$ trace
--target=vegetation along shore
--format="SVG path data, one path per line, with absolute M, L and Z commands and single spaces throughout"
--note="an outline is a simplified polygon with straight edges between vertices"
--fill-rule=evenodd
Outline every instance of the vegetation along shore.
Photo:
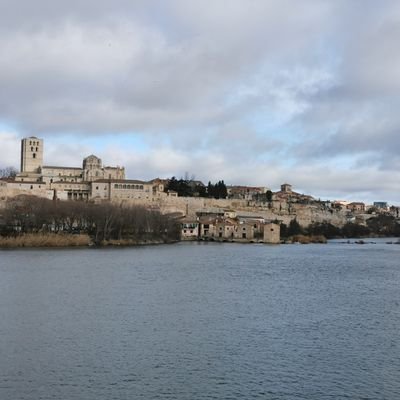
M 53 201 L 32 196 L 19 196 L 8 201 L 2 215 L 0 223 L 0 247 L 58 247 L 120 245 L 129 245 L 167 243 L 179 240 L 180 234 L 180 224 L 170 216 L 146 209 L 140 206 L 132 206 L 124 207 L 112 204 L 96 204 L 84 202 L 67 202 Z
M 63 202 L 44 199 L 33 196 L 20 196 L 8 200 L 0 221 L 0 248 L 39 247 L 119 246 L 170 243 L 181 240 L 181 220 L 172 214 L 164 215 L 157 211 L 153 211 L 140 206 L 125 206 L 108 203 L 96 204 L 88 202 Z M 377 215 L 367 221 L 366 225 L 360 225 L 349 222 L 340 227 L 335 226 L 327 222 L 311 224 L 307 227 L 301 226 L 294 217 L 288 225 L 280 223 L 280 235 L 281 243 L 326 243 L 327 239 L 342 238 L 400 237 L 400 225 L 394 217 L 383 215 Z

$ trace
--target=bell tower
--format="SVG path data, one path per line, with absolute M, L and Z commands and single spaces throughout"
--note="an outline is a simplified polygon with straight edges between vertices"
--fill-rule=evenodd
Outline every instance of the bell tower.
M 36 137 L 29 137 L 21 140 L 21 173 L 25 172 L 38 173 L 43 164 L 43 139 L 39 139 Z

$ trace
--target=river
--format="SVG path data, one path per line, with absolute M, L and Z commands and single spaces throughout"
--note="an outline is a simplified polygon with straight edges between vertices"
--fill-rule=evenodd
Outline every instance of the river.
M 192 243 L 116 249 L 0 250 L 0 399 L 9 400 L 67 399 L 74 400 L 151 399 L 400 399 L 400 245 L 386 244 L 386 240 L 380 239 L 374 244 L 356 245 L 332 241 L 325 245 L 285 245 L 277 246 L 244 244 Z

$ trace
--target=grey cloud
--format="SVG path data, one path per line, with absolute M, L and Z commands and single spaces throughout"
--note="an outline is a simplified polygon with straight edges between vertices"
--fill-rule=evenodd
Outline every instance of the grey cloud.
M 191 151 L 202 171 L 214 174 L 211 166 L 232 179 L 276 183 L 292 172 L 288 166 L 332 165 L 350 157 L 356 170 L 371 163 L 382 172 L 398 169 L 400 152 L 399 117 L 400 54 L 397 49 L 400 36 L 400 4 L 395 1 L 329 1 L 313 0 L 249 1 L 231 0 L 227 8 L 226 2 L 213 0 L 191 1 L 116 1 L 96 0 L 60 2 L 40 0 L 33 2 L 0 0 L 0 122 L 10 122 L 22 132 L 33 133 L 47 137 L 68 132 L 95 136 L 110 132 L 141 135 L 154 149 L 161 140 L 174 150 L 173 162 L 158 170 L 172 172 L 174 162 L 178 168 L 190 168 L 190 160 L 183 153 Z M 304 188 L 316 188 L 319 184 L 333 191 L 322 175 L 313 179 L 305 173 L 299 180 Z M 331 185 L 340 186 L 340 180 L 332 175 Z M 145 159 L 141 159 L 153 173 L 158 172 Z M 282 172 L 272 171 L 271 163 Z M 136 168 L 137 163 L 125 160 Z
M 2 18 L 4 33 L 0 45 L 3 56 L 0 65 L 2 92 L 0 99 L 0 115 L 10 116 L 21 124 L 43 132 L 48 131 L 84 129 L 90 131 L 99 132 L 112 121 L 115 130 L 143 130 L 141 114 L 149 121 L 150 129 L 158 125 L 158 129 L 175 124 L 179 127 L 185 120 L 188 126 L 206 122 L 224 102 L 233 88 L 259 68 L 259 64 L 269 59 L 273 61 L 283 53 L 290 54 L 293 47 L 306 49 L 310 37 L 309 21 L 318 22 L 319 12 L 300 13 L 298 18 L 289 17 L 290 29 L 281 30 L 281 23 L 285 22 L 288 2 L 278 7 L 259 1 L 246 6 L 243 2 L 233 2 L 229 10 L 219 2 L 169 2 L 170 7 L 163 7 L 166 13 L 164 20 L 168 19 L 175 24 L 175 29 L 165 22 L 163 26 L 147 24 L 160 2 L 112 2 L 82 2 L 63 3 L 56 9 L 53 2 L 39 1 L 32 4 L 8 4 Z M 74 105 L 86 102 L 88 109 L 99 114 L 87 125 L 83 111 Z M 62 118 L 55 122 L 58 110 L 65 110 L 69 122 Z M 188 36 L 168 36 L 168 28 L 181 33 L 186 32 Z M 46 112 L 53 115 L 50 121 L 42 117 Z M 122 114 L 131 116 L 123 118 L 121 124 L 116 123 Z M 304 2 L 311 10 L 316 2 Z M 105 103 L 109 104 L 107 113 L 103 113 Z M 37 28 L 32 30 L 31 25 L 35 20 Z M 23 10 L 17 14 L 18 5 Z M 15 24 L 7 30 L 7 25 Z

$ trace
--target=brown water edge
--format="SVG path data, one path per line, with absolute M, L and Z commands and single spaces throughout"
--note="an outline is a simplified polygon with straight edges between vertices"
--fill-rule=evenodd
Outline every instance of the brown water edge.
M 0 248 L 54 248 L 77 247 L 91 247 L 95 248 L 110 247 L 124 247 L 144 245 L 151 245 L 172 243 L 176 243 L 176 241 L 165 240 L 161 239 L 134 239 L 110 240 L 95 244 L 88 234 L 66 234 L 44 233 L 37 233 L 35 234 L 23 234 L 18 236 L 6 237 L 0 237 Z

